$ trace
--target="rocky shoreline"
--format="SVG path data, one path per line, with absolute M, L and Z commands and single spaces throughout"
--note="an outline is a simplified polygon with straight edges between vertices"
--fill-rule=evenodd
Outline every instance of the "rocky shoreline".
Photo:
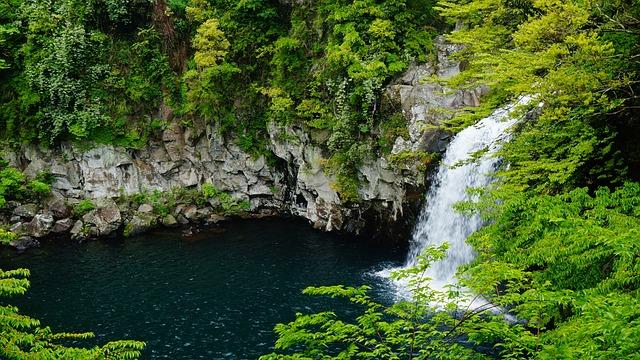
M 268 147 L 272 157 L 250 155 L 238 147 L 233 138 L 224 137 L 214 125 L 186 126 L 165 106 L 155 116 L 167 125 L 141 149 L 127 149 L 113 145 L 62 143 L 50 149 L 26 144 L 17 149 L 5 150 L 2 156 L 12 166 L 21 170 L 29 179 L 45 172 L 53 177 L 51 197 L 37 203 L 9 203 L 0 213 L 0 221 L 19 236 L 11 243 L 20 250 L 35 245 L 40 240 L 51 236 L 70 237 L 79 241 L 113 236 L 138 234 L 157 226 L 216 224 L 231 215 L 244 217 L 289 216 L 304 218 L 317 230 L 341 232 L 386 241 L 405 242 L 417 216 L 427 184 L 426 169 L 418 160 L 395 164 L 390 159 L 408 154 L 442 152 L 450 136 L 433 126 L 452 116 L 454 110 L 479 105 L 479 97 L 487 90 L 454 91 L 434 82 L 424 81 L 431 76 L 449 77 L 461 71 L 461 64 L 450 60 L 449 55 L 459 49 L 439 38 L 437 61 L 412 67 L 388 87 L 384 95 L 385 102 L 398 105 L 406 122 L 406 136 L 398 136 L 389 155 L 367 157 L 358 169 L 359 202 L 344 201 L 335 188 L 336 178 L 324 171 L 326 134 L 318 129 L 270 125 Z M 191 199 L 155 206 L 148 201 L 140 201 L 141 194 L 154 194 L 159 197 L 176 192 L 200 192 L 204 186 L 211 186 L 224 196 L 227 208 L 231 202 L 244 205 L 232 214 L 220 204 L 194 204 Z M 80 212 L 77 205 L 90 200 L 95 206 Z

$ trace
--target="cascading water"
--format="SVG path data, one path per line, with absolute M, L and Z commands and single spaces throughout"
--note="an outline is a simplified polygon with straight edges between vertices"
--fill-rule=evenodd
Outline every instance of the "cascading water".
M 443 291 L 447 285 L 452 285 L 456 283 L 455 275 L 458 267 L 473 260 L 474 252 L 466 242 L 467 237 L 483 225 L 479 216 L 469 216 L 458 213 L 454 208 L 455 204 L 461 201 L 470 200 L 469 189 L 486 187 L 491 183 L 493 174 L 500 160 L 494 155 L 509 135 L 507 131 L 517 120 L 510 116 L 513 105 L 498 110 L 488 117 L 458 133 L 450 143 L 428 193 L 422 210 L 412 236 L 410 251 L 405 266 L 409 267 L 416 264 L 417 258 L 424 249 L 430 246 L 437 246 L 447 242 L 449 246 L 446 258 L 433 264 L 426 275 L 431 278 L 431 288 Z M 515 105 L 526 104 L 530 98 L 523 98 Z M 483 154 L 474 159 L 478 154 Z

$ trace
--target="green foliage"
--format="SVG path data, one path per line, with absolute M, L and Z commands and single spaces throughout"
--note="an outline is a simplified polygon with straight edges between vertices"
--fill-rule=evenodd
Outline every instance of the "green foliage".
M 16 234 L 10 231 L 0 228 L 0 245 L 8 245 L 9 243 L 17 238 Z
M 227 193 L 219 190 L 209 183 L 206 183 L 202 185 L 200 192 L 202 198 L 206 201 L 213 205 L 217 205 L 218 210 L 220 210 L 226 215 L 234 215 L 244 211 L 248 211 L 251 205 L 249 201 L 239 201 Z
M 160 102 L 176 94 L 175 76 L 169 66 L 156 30 L 145 29 L 144 23 L 150 2 L 146 0 L 99 0 L 84 2 L 69 0 L 3 2 L 0 20 L 3 64 L 13 64 L 1 73 L 0 121 L 4 123 L 1 134 L 13 142 L 38 139 L 43 142 L 50 143 L 66 138 L 115 142 L 126 135 L 129 128 L 136 130 L 139 119 L 156 112 Z M 140 30 L 131 26 L 132 22 L 140 26 Z
M 51 192 L 51 186 L 48 184 L 38 180 L 34 180 L 30 182 L 29 181 L 28 187 L 34 195 L 35 195 L 39 198 L 42 198 L 48 196 Z
M 620 184 L 624 177 L 624 166 L 620 166 L 626 154 L 618 152 L 621 147 L 634 148 L 631 144 L 615 144 L 617 135 L 626 128 L 637 129 L 637 118 L 632 113 L 637 104 L 638 47 L 629 45 L 638 42 L 639 32 L 628 29 L 636 24 L 639 11 L 637 4 L 632 1 L 564 1 L 540 1 L 506 2 L 499 0 L 481 0 L 468 2 L 441 1 L 439 6 L 445 16 L 466 22 L 467 27 L 450 35 L 449 39 L 467 46 L 460 56 L 468 63 L 468 70 L 452 80 L 452 85 L 474 87 L 480 84 L 490 85 L 499 93 L 514 97 L 524 94 L 536 94 L 536 101 L 544 104 L 537 119 L 523 124 L 515 140 L 506 145 L 502 155 L 513 167 L 508 174 L 509 182 L 522 189 L 533 187 L 540 191 L 553 192 L 584 185 L 605 184 Z
M 86 214 L 95 209 L 95 204 L 89 199 L 84 199 L 74 205 L 73 209 L 75 217 L 81 217 Z
M 199 68 L 206 68 L 215 66 L 227 55 L 230 44 L 225 35 L 219 28 L 219 21 L 216 19 L 208 19 L 199 27 L 193 40 L 193 46 L 195 50 L 194 60 Z
M 407 123 L 402 113 L 398 112 L 390 116 L 379 124 L 380 133 L 378 137 L 378 146 L 384 154 L 389 154 L 393 148 L 393 147 L 398 136 L 408 141 L 409 137 L 409 132 L 407 128 Z
M 14 306 L 6 304 L 4 300 L 0 308 L 0 355 L 3 359 L 16 360 L 41 359 L 47 360 L 60 359 L 76 359 L 80 360 L 101 359 L 126 360 L 136 359 L 140 357 L 145 346 L 143 342 L 124 340 L 110 342 L 102 346 L 97 346 L 90 348 L 69 347 L 64 345 L 70 341 L 89 339 L 93 337 L 93 333 L 55 333 L 48 327 L 43 327 L 39 320 L 20 314 L 18 309 Z M 25 268 L 7 271 L 0 270 L 0 297 L 4 298 L 25 294 L 29 286 L 28 276 L 31 274 Z
M 0 207 L 3 207 L 6 203 L 6 201 L 16 195 L 24 185 L 26 178 L 19 170 L 11 167 L 6 167 L 0 171 Z
M 202 185 L 201 189 L 202 195 L 205 199 L 209 200 L 214 198 L 214 197 L 218 196 L 219 192 L 213 185 L 209 183 L 206 183 Z
M 293 6 L 271 1 L 189 0 L 152 1 L 146 0 L 116 0 L 25 2 L 9 0 L 0 18 L 1 69 L 3 80 L 0 84 L 0 121 L 4 122 L 1 135 L 15 143 L 36 139 L 49 143 L 71 138 L 138 148 L 143 147 L 156 131 L 147 125 L 154 120 L 160 105 L 170 106 L 185 124 L 197 127 L 214 121 L 222 134 L 232 134 L 241 148 L 255 155 L 266 154 L 267 123 L 307 126 L 328 130 L 330 137 L 326 144 L 335 164 L 342 196 L 351 199 L 359 183 L 352 166 L 367 155 L 360 150 L 364 143 L 388 153 L 392 135 L 403 135 L 403 129 L 382 115 L 380 97 L 385 84 L 415 61 L 424 62 L 433 56 L 433 38 L 437 23 L 430 0 L 343 1 L 327 0 Z M 341 163 L 351 155 L 359 158 Z
M 416 267 L 396 272 L 393 278 L 406 284 L 413 297 L 412 301 L 400 301 L 390 305 L 380 304 L 372 299 L 366 286 L 357 288 L 338 286 L 311 287 L 304 290 L 305 294 L 345 299 L 355 307 L 361 309 L 353 319 L 345 319 L 330 311 L 311 314 L 296 314 L 295 320 L 290 323 L 277 325 L 275 330 L 278 335 L 274 353 L 261 357 L 261 359 L 465 359 L 490 359 L 494 353 L 490 348 L 480 346 L 485 342 L 497 339 L 492 332 L 500 331 L 510 335 L 523 333 L 522 325 L 509 326 L 502 316 L 495 315 L 490 311 L 491 305 L 481 306 L 471 311 L 469 306 L 457 305 L 466 299 L 461 292 L 454 288 L 449 291 L 437 291 L 428 286 L 429 279 L 425 274 L 430 264 L 445 257 L 446 247 L 427 249 L 421 256 Z M 496 350 L 504 359 L 517 354 L 518 347 L 509 348 L 496 346 Z M 463 343 L 461 337 L 466 339 Z
M 415 151 L 406 150 L 389 156 L 389 160 L 391 164 L 400 169 L 409 169 L 415 167 L 424 172 L 430 164 L 436 159 L 438 155 L 433 153 L 426 152 L 421 150 Z
M 629 344 L 640 325 L 633 320 L 638 304 L 638 286 L 640 282 L 640 264 L 637 257 L 640 228 L 640 183 L 627 183 L 613 193 L 607 188 L 599 188 L 592 196 L 587 189 L 576 189 L 564 194 L 548 195 L 502 189 L 485 198 L 480 207 L 490 224 L 472 236 L 468 240 L 480 254 L 476 262 L 470 269 L 468 285 L 478 292 L 490 296 L 491 301 L 507 308 L 519 318 L 528 319 L 527 325 L 537 334 L 540 349 L 539 358 L 627 358 L 638 352 L 638 346 Z
M 0 208 L 4 207 L 7 200 L 21 200 L 35 198 L 42 199 L 48 196 L 51 192 L 51 184 L 53 180 L 52 175 L 45 173 L 38 174 L 35 179 L 28 181 L 25 175 L 18 169 L 12 167 L 4 166 L 0 161 Z

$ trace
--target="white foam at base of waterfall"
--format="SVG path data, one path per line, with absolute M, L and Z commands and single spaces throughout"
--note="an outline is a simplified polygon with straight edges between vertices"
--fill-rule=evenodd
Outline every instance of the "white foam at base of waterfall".
M 459 266 L 470 263 L 475 257 L 472 247 L 466 243 L 466 238 L 482 226 L 482 220 L 478 215 L 468 216 L 455 211 L 454 205 L 462 201 L 474 200 L 468 190 L 475 188 L 485 188 L 491 184 L 496 168 L 501 160 L 495 156 L 503 142 L 509 139 L 508 129 L 517 121 L 511 114 L 514 106 L 525 104 L 530 101 L 531 97 L 523 97 L 513 105 L 496 110 L 493 114 L 457 134 L 449 144 L 427 194 L 423 207 L 415 226 L 410 243 L 410 250 L 404 268 L 416 265 L 418 256 L 428 247 L 437 246 L 448 243 L 448 250 L 445 258 L 432 264 L 425 276 L 431 279 L 430 285 L 433 290 L 445 291 L 451 286 L 457 284 L 456 273 Z M 406 298 L 410 296 L 405 284 L 395 283 L 397 297 Z M 476 308 L 487 305 L 487 301 L 478 297 L 472 298 L 469 293 L 469 306 Z M 377 272 L 378 276 L 389 278 L 394 269 L 387 269 Z

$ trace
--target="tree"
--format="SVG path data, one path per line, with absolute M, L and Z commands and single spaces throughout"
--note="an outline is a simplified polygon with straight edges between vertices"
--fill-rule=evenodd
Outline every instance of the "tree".
M 219 21 L 216 19 L 208 19 L 198 28 L 193 41 L 193 46 L 196 51 L 193 58 L 200 69 L 216 66 L 227 55 L 230 45 L 224 34 L 219 28 Z

